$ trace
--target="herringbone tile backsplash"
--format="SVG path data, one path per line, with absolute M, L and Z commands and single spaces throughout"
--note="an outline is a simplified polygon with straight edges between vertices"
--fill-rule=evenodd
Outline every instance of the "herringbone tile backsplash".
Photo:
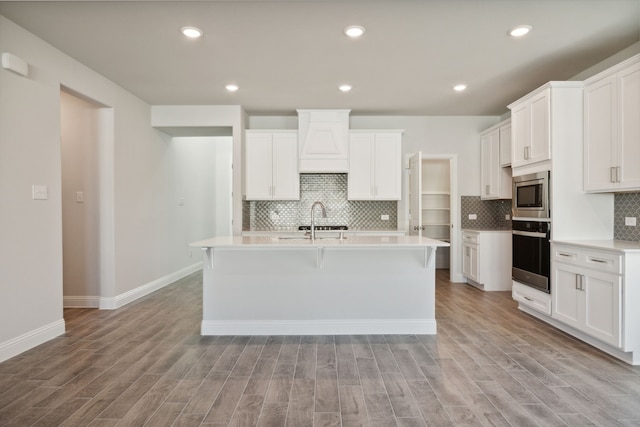
M 271 231 L 296 229 L 299 225 L 310 225 L 310 208 L 315 201 L 320 201 L 326 206 L 327 218 L 321 218 L 320 209 L 316 210 L 317 225 L 346 225 L 353 229 L 382 230 L 397 229 L 397 201 L 347 201 L 347 174 L 300 174 L 300 193 L 301 197 L 299 201 L 243 201 L 243 231 Z M 381 215 L 389 215 L 389 220 L 381 220 Z

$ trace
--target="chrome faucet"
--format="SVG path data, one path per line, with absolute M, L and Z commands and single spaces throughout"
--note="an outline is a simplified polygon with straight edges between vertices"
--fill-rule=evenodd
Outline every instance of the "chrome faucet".
M 321 207 L 322 211 L 322 217 L 325 218 L 327 217 L 325 207 L 323 203 L 319 201 L 317 201 L 312 204 L 311 209 L 311 226 L 310 224 L 311 240 L 313 244 L 315 240 L 315 213 L 314 215 L 315 208 L 318 204 Z

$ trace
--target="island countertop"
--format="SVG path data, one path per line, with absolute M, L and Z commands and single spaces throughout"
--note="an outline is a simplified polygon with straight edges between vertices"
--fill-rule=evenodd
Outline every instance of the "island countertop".
M 441 247 L 449 247 L 449 243 L 429 238 L 418 236 L 354 236 L 350 235 L 341 239 L 333 237 L 317 237 L 314 243 L 309 238 L 280 236 L 228 236 L 216 237 L 196 242 L 190 244 L 191 247 L 212 248 L 318 248 L 337 248 L 341 247 L 350 248 L 367 247 L 371 248 L 378 247 L 390 248 Z

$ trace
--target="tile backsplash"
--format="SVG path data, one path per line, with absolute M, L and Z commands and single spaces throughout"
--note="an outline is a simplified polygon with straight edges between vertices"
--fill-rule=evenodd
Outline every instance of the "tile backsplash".
M 483 200 L 478 196 L 461 196 L 461 229 L 469 228 L 478 229 L 505 230 L 511 229 L 511 220 L 506 220 L 504 215 L 511 215 L 511 200 Z M 468 219 L 470 214 L 475 214 L 478 218 L 474 220 Z
M 636 241 L 640 241 L 640 221 L 638 217 L 640 217 L 640 193 L 620 193 L 615 195 L 614 210 L 614 238 L 619 240 Z M 637 222 L 637 226 L 625 226 L 625 217 L 635 217 Z
M 382 230 L 397 229 L 397 201 L 347 201 L 347 174 L 300 174 L 300 201 L 243 201 L 243 231 L 270 230 L 290 230 L 302 225 L 310 225 L 310 207 L 316 201 L 320 201 L 326 206 L 327 218 L 322 218 L 320 208 L 316 208 L 316 221 L 318 225 L 347 225 L 352 229 Z M 390 220 L 381 220 L 381 215 L 388 215 Z

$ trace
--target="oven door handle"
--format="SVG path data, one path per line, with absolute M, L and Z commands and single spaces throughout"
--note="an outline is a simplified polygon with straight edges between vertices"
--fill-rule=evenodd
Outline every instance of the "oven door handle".
M 546 233 L 534 232 L 530 232 L 517 230 L 513 230 L 512 232 L 514 236 L 515 235 L 530 237 L 541 238 L 545 238 L 547 237 Z

